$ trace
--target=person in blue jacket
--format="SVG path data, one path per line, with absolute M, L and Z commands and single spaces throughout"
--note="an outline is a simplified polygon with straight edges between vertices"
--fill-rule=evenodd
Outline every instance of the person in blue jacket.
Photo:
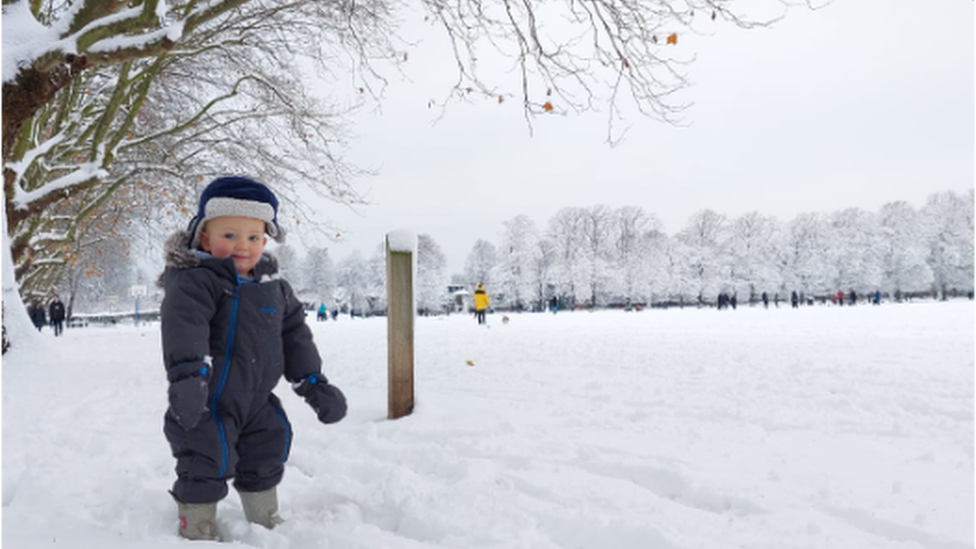
M 276 489 L 282 478 L 292 439 L 292 429 L 281 403 L 272 392 L 282 375 L 315 411 L 320 422 L 332 423 L 343 419 L 347 408 L 344 394 L 322 375 L 320 356 L 305 320 L 304 307 L 286 281 L 278 277 L 277 261 L 264 251 L 268 235 L 280 241 L 284 237 L 277 221 L 278 199 L 264 184 L 242 177 L 222 177 L 211 182 L 201 194 L 198 211 L 185 231 L 180 231 L 167 241 L 167 265 L 162 280 L 166 292 L 161 308 L 162 349 L 168 382 L 169 406 L 165 414 L 164 431 L 176 461 L 177 478 L 170 493 L 177 502 L 180 536 L 191 539 L 216 539 L 216 504 L 228 494 L 228 479 L 239 493 L 247 520 L 271 528 L 280 522 Z

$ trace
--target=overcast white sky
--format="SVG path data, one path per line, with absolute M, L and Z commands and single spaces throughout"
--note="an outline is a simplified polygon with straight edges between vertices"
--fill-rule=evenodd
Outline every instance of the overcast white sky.
M 530 136 L 518 101 L 456 104 L 438 121 L 439 111 L 428 109 L 428 99 L 442 99 L 453 77 L 451 60 L 434 28 L 416 24 L 407 31 L 423 40 L 403 69 L 410 80 L 394 80 L 386 91 L 381 113 L 365 111 L 353 118 L 358 137 L 351 150 L 350 161 L 379 170 L 379 175 L 356 183 L 373 203 L 356 216 L 335 205 L 322 206 L 324 214 L 346 229 L 338 243 L 329 244 L 334 259 L 341 259 L 356 248 L 368 255 L 387 232 L 404 229 L 432 235 L 447 255 L 449 273 L 459 272 L 478 237 L 496 241 L 504 220 L 526 213 L 543 229 L 554 212 L 565 206 L 637 205 L 661 218 L 669 235 L 678 231 L 692 213 L 708 207 L 732 217 L 755 210 L 787 220 L 804 211 L 828 212 L 854 206 L 874 210 L 890 200 L 906 200 L 920 207 L 929 194 L 950 189 L 963 192 L 974 185 L 974 3 L 970 0 L 839 0 L 817 11 L 795 9 L 772 29 L 722 30 L 712 36 L 683 36 L 679 45 L 698 54 L 689 74 L 694 86 L 682 97 L 695 103 L 685 117 L 690 127 L 675 127 L 632 116 L 626 141 L 613 149 L 605 144 L 606 114 L 541 116 L 534 120 L 534 136 Z

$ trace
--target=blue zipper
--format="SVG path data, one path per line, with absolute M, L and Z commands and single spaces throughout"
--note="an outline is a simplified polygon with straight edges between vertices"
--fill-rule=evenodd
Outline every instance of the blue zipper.
M 238 311 L 240 299 L 241 287 L 240 279 L 236 284 L 235 293 L 233 298 L 228 331 L 228 337 L 223 368 L 217 388 L 211 401 L 211 409 L 218 430 L 221 446 L 222 454 L 221 467 L 217 478 L 223 478 L 226 473 L 229 456 L 229 452 L 224 424 L 220 416 L 217 405 L 225 387 L 232 361 Z

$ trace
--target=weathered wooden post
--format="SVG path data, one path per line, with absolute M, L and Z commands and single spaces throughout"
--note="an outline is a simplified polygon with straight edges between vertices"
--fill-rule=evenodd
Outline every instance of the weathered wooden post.
M 388 342 L 388 419 L 396 419 L 410 414 L 414 406 L 414 320 L 415 315 L 413 277 L 413 261 L 416 239 L 412 233 L 401 231 L 387 234 L 386 241 Z

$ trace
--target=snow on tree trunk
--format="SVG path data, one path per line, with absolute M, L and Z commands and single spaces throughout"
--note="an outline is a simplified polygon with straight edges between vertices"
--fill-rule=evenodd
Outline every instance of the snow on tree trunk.
M 3 228 L 2 247 L 3 258 L 2 279 L 3 352 L 25 346 L 33 346 L 33 342 L 38 335 L 32 323 L 19 293 L 19 287 L 16 280 L 10 246 L 10 239 L 6 229 L 7 225 L 5 209 L 0 208 L 0 222 Z

